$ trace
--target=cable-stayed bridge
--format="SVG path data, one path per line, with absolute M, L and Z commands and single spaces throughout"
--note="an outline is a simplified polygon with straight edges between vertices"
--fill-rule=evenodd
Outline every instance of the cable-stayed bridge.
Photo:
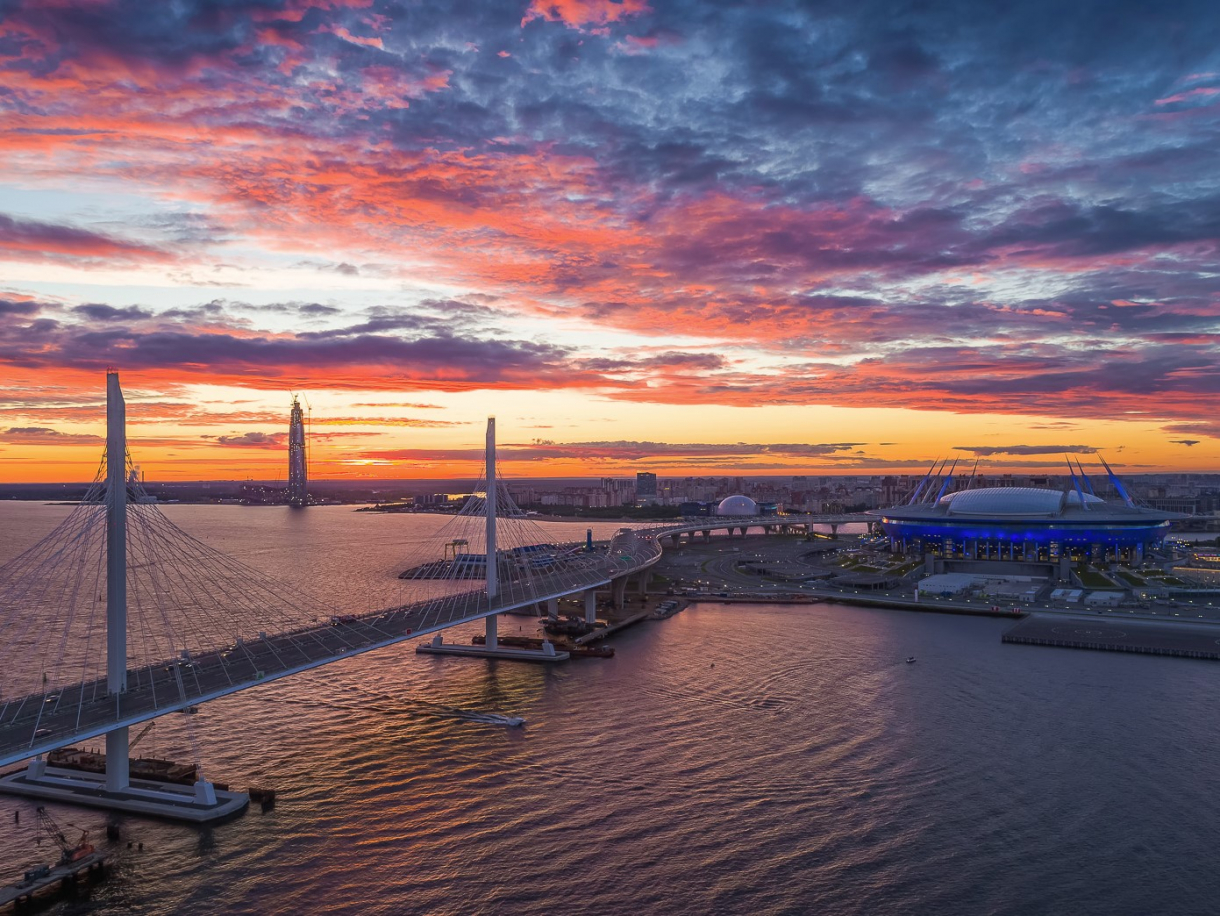
M 584 595 L 586 617 L 593 619 L 595 590 L 608 587 L 620 603 L 627 579 L 659 560 L 663 541 L 727 528 L 804 526 L 857 520 L 850 517 L 709 518 L 621 531 L 606 546 L 556 545 L 512 503 L 496 473 L 494 419 L 488 423 L 486 474 L 461 512 L 404 564 L 413 570 L 400 602 L 370 609 L 330 607 L 296 587 L 251 569 L 178 528 L 142 490 L 125 447 L 125 410 L 117 373 L 108 374 L 108 429 L 106 457 L 87 496 L 52 533 L 0 571 L 0 767 L 96 736 L 106 735 L 106 794 L 130 792 L 127 764 L 128 727 L 152 718 L 340 660 L 479 619 L 486 620 L 488 647 L 495 649 L 498 613 L 548 604 L 563 596 Z

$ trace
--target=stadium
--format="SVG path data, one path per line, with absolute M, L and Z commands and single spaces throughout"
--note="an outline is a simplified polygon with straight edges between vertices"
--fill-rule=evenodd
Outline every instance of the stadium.
M 1075 561 L 1138 563 L 1163 540 L 1178 513 L 1159 512 L 1137 506 L 1107 465 L 1106 472 L 1121 501 L 1108 501 L 1096 495 L 1086 475 L 1073 472 L 1069 484 L 1061 490 L 1026 487 L 995 487 L 947 492 L 953 481 L 951 474 L 936 492 L 937 479 L 928 474 L 905 505 L 872 511 L 888 537 L 893 551 L 949 561 L 998 560 L 1039 564 Z

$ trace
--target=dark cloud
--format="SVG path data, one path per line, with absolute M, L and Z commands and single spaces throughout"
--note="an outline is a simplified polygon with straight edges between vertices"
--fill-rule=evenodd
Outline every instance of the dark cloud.
M 216 436 L 214 440 L 217 444 L 231 447 L 283 449 L 287 442 L 287 433 L 268 433 L 252 431 L 237 435 L 224 435 Z
M 165 252 L 146 245 L 67 225 L 15 218 L 0 213 L 0 252 L 12 257 L 22 257 L 33 260 L 42 259 L 71 260 L 158 260 L 166 257 Z
M 1082 445 L 1055 445 L 1041 446 L 1019 445 L 1007 445 L 1003 446 L 952 446 L 956 450 L 966 451 L 978 456 L 985 457 L 995 455 L 1026 455 L 1069 454 L 1095 454 L 1097 450 L 1093 447 Z
M 104 304 L 91 303 L 78 306 L 73 310 L 92 320 L 100 322 L 121 321 L 135 321 L 150 318 L 152 313 L 144 309 L 134 306 L 119 308 Z
M 9 427 L 0 433 L 0 441 L 15 445 L 34 445 L 38 446 L 55 445 L 95 445 L 103 440 L 97 435 L 65 433 L 49 427 Z
M 780 459 L 838 460 L 857 461 L 859 453 L 847 455 L 863 443 L 801 443 L 793 444 L 735 443 L 676 443 L 622 440 L 577 442 L 560 442 L 539 439 L 529 443 L 504 443 L 496 447 L 498 456 L 508 461 L 543 461 L 561 459 L 594 462 L 616 462 L 647 463 L 651 461 L 692 461 L 704 464 L 717 459 L 732 459 L 740 463 L 742 459 L 757 459 L 765 462 Z M 392 449 L 364 453 L 362 457 L 383 460 L 479 460 L 483 453 L 476 449 Z

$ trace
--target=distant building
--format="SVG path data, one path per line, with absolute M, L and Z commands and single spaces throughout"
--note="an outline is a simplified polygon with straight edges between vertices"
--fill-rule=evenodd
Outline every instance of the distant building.
M 719 503 L 715 515 L 720 516 L 756 516 L 760 514 L 758 506 L 752 498 L 742 495 L 734 495 L 726 498 Z
M 289 443 L 289 467 L 286 500 L 289 506 L 302 507 L 308 505 L 308 476 L 306 443 L 303 412 L 298 399 L 294 395 L 290 416 Z
M 650 499 L 654 499 L 658 496 L 657 483 L 657 478 L 656 473 L 642 472 L 636 474 L 636 497 L 637 501 Z

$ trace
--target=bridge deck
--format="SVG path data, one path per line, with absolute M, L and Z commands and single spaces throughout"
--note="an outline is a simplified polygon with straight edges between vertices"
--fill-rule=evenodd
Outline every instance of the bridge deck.
M 612 541 L 609 550 L 582 566 L 534 582 L 525 594 L 517 592 L 489 607 L 482 589 L 359 615 L 345 615 L 330 622 L 249 640 L 184 659 L 164 660 L 129 670 L 127 691 L 110 696 L 102 679 L 0 702 L 0 767 L 81 740 L 339 660 L 503 612 L 609 584 L 612 580 L 642 571 L 661 558 L 661 538 L 677 533 L 728 527 L 817 523 L 817 516 L 782 516 L 759 518 L 709 518 L 641 529 Z

